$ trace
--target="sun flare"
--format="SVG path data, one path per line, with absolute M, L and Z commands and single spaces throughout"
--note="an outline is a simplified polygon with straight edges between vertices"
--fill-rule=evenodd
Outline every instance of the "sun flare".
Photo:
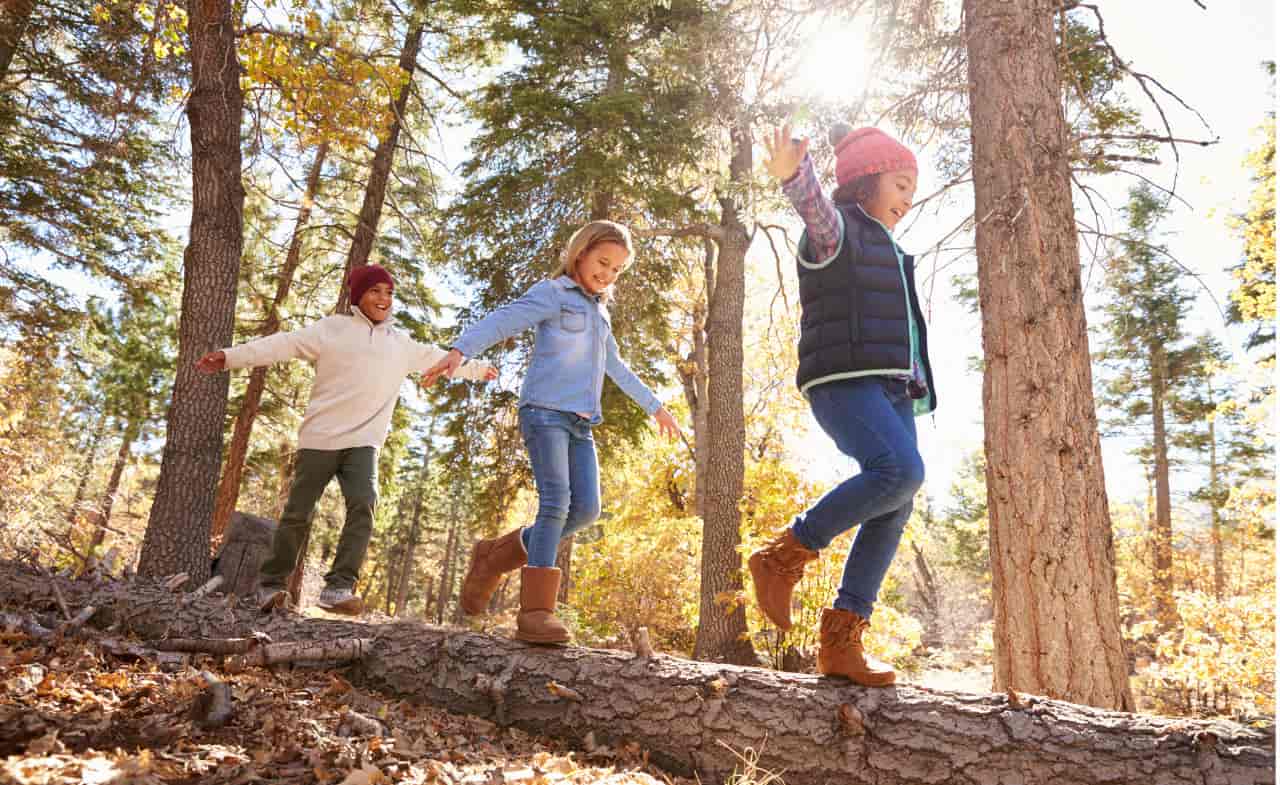
M 855 22 L 826 23 L 814 30 L 796 73 L 795 88 L 797 95 L 824 102 L 854 99 L 866 88 L 869 67 L 873 58 L 869 48 L 867 31 L 863 23 Z

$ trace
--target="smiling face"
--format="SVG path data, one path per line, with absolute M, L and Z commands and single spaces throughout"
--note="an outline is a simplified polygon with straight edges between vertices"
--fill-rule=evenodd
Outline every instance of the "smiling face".
M 571 274 L 571 278 L 590 294 L 599 295 L 612 285 L 625 267 L 631 255 L 624 246 L 611 242 L 602 242 L 592 247 L 579 257 Z
M 868 214 L 892 230 L 912 207 L 912 202 L 916 188 L 916 171 L 909 169 L 901 169 L 879 174 L 874 193 L 860 205 Z
M 376 323 L 382 322 L 390 315 L 393 302 L 393 287 L 389 284 L 379 282 L 365 292 L 357 305 L 361 311 L 371 322 Z

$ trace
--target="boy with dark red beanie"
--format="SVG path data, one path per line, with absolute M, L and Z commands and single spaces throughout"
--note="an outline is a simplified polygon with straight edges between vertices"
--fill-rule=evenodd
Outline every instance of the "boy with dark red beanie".
M 274 536 L 271 554 L 261 568 L 257 601 L 263 612 L 289 603 L 286 580 L 295 567 L 311 524 L 314 508 L 329 481 L 337 476 L 346 505 L 346 520 L 318 604 L 324 610 L 354 615 L 363 611 L 363 602 L 353 591 L 371 537 L 376 499 L 377 453 L 386 438 L 402 381 L 410 374 L 420 374 L 446 355 L 441 349 L 416 342 L 390 324 L 394 281 L 387 269 L 373 264 L 355 268 L 348 277 L 352 305 L 349 313 L 328 316 L 299 331 L 276 334 L 205 355 L 196 364 L 205 373 L 270 364 L 300 358 L 316 366 L 311 396 L 298 436 L 298 457 L 289 496 Z M 496 379 L 496 371 L 486 364 L 471 362 L 460 367 L 458 376 L 474 380 Z
M 894 670 L 865 656 L 862 642 L 881 583 L 890 566 L 925 473 L 917 446 L 914 417 L 936 408 L 936 392 L 928 359 L 926 327 L 915 291 L 913 257 L 902 252 L 891 232 L 911 208 L 917 180 L 917 158 L 903 145 L 876 127 L 852 130 L 841 124 L 830 134 L 836 157 L 837 188 L 830 199 L 823 195 L 807 153 L 808 139 L 792 139 L 790 126 L 774 132 L 765 143 L 768 150 L 767 170 L 781 181 L 783 189 L 806 225 L 798 247 L 798 274 L 802 315 L 797 382 L 818 422 L 843 453 L 858 461 L 862 471 L 835 487 L 748 560 L 758 604 L 770 621 L 783 630 L 790 629 L 792 591 L 810 561 L 839 534 L 859 525 L 833 606 L 823 610 L 818 665 L 820 673 L 848 678 L 867 687 L 894 684 Z

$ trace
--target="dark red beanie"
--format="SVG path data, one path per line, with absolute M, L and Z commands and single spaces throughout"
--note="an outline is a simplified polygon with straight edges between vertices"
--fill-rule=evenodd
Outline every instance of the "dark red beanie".
M 908 148 L 879 129 L 872 127 L 865 127 L 848 133 L 835 144 L 836 161 L 836 177 L 838 186 L 842 186 L 861 176 L 905 169 L 918 170 L 915 156 Z
M 376 264 L 369 264 L 354 268 L 347 277 L 351 295 L 350 303 L 357 307 L 361 299 L 368 290 L 378 283 L 386 283 L 394 289 L 394 281 L 390 273 L 384 268 Z

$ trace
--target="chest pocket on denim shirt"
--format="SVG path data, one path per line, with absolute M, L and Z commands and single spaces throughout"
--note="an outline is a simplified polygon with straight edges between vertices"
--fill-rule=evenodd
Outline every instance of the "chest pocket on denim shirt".
M 587 315 L 584 309 L 566 305 L 562 305 L 560 309 L 560 328 L 568 332 L 582 332 L 587 327 Z

